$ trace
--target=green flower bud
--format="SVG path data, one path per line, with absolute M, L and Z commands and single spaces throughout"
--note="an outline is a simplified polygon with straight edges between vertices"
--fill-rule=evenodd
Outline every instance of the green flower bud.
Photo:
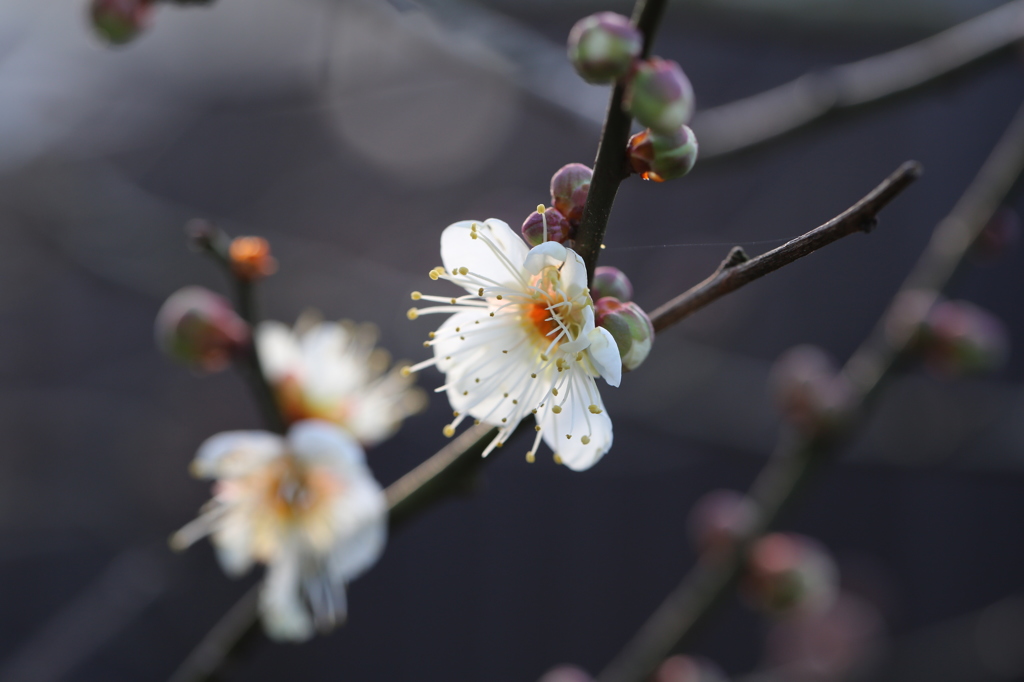
M 828 355 L 818 347 L 810 345 L 802 345 L 790 349 L 781 355 L 774 365 L 770 377 L 770 385 L 776 402 L 784 419 L 805 436 L 813 437 L 828 433 L 838 427 L 849 417 L 854 401 L 853 388 Z
M 696 138 L 690 128 L 683 124 L 673 136 L 662 136 L 646 130 L 632 136 L 629 141 L 627 151 L 631 168 L 645 179 L 660 182 L 685 176 L 695 165 L 698 154 L 698 146 Z
M 839 574 L 835 561 L 824 547 L 810 538 L 793 533 L 773 533 L 760 538 L 751 549 L 743 588 L 746 596 L 753 605 L 763 610 L 776 613 L 794 611 L 819 612 L 831 606 L 837 596 Z
M 155 325 L 156 342 L 159 348 L 167 355 L 183 363 L 203 371 L 212 372 L 226 368 L 234 357 L 250 342 L 250 328 L 236 313 L 227 299 L 202 287 L 190 286 L 179 290 L 170 296 L 158 312 Z
M 154 5 L 153 0 L 93 0 L 90 9 L 91 21 L 94 28 L 101 37 L 110 44 L 121 45 L 131 41 L 148 26 Z
M 536 246 L 544 242 L 546 233 L 546 241 L 554 241 L 562 243 L 570 238 L 572 230 L 566 218 L 556 208 L 548 208 L 543 210 L 543 214 L 539 211 L 533 212 L 524 222 L 521 229 L 522 234 L 527 243 L 532 246 Z
M 629 280 L 623 272 L 617 268 L 610 266 L 600 266 L 595 269 L 591 289 L 594 298 L 599 299 L 606 297 L 613 297 L 622 302 L 627 302 L 631 300 L 633 293 L 633 289 Z
M 678 63 L 657 58 L 652 58 L 637 65 L 628 83 L 625 94 L 624 107 L 642 125 L 663 136 L 674 136 L 681 126 L 689 122 L 695 107 L 693 88 Z
M 1008 334 L 1002 321 L 990 313 L 966 301 L 942 301 L 933 306 L 925 318 L 920 337 L 921 349 L 927 364 L 938 373 L 953 376 L 992 371 L 1001 367 L 1006 362 L 1009 352 Z
M 623 302 L 613 297 L 604 297 L 595 302 L 595 323 L 609 331 L 615 340 L 619 350 L 624 370 L 628 371 L 640 366 L 650 352 L 655 333 L 652 323 L 644 311 L 633 302 Z
M 552 176 L 550 187 L 553 206 L 567 219 L 572 226 L 578 226 L 589 191 L 593 172 L 589 167 L 578 163 L 571 163 L 562 167 Z
M 581 19 L 571 29 L 568 40 L 568 52 L 569 60 L 583 79 L 592 84 L 609 84 L 627 75 L 642 50 L 643 40 L 640 33 L 626 17 L 612 12 L 602 12 Z

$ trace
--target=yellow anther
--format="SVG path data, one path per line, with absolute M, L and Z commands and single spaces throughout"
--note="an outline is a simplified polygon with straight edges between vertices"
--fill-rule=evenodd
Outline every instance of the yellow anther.
M 536 378 L 537 376 L 537 374 L 535 373 L 531 373 L 531 378 Z
M 481 420 L 477 419 L 475 419 L 474 422 L 475 425 L 479 425 L 481 422 Z
M 478 234 L 475 232 L 471 232 L 470 237 L 475 240 L 476 239 L 478 239 Z
M 512 402 L 514 405 L 518 405 L 518 401 L 517 399 L 513 399 Z
M 454 411 L 453 414 L 453 416 L 457 418 L 458 417 L 460 416 L 460 412 L 456 411 Z
M 499 294 L 499 295 L 496 296 L 497 301 L 498 300 L 503 300 L 503 296 Z
M 428 273 L 430 279 L 435 280 L 435 281 L 439 279 L 440 274 L 438 273 L 436 269 L 432 270 Z
M 468 394 L 468 390 L 466 390 L 463 392 L 463 396 L 467 396 Z
M 421 292 L 417 291 L 413 291 L 412 293 L 411 291 L 411 299 L 414 300 L 419 300 L 423 297 L 422 296 Z
M 581 437 L 581 440 L 582 444 L 587 445 L 590 443 L 590 437 L 585 435 L 586 436 Z
M 545 362 L 547 362 L 549 359 L 547 355 L 542 353 L 540 356 L 540 359 Z
M 498 442 L 497 442 L 495 446 L 496 448 L 500 448 L 503 447 L 504 442 L 500 441 Z
M 462 276 L 468 275 L 469 271 L 469 269 L 468 268 L 463 266 L 459 268 L 459 274 L 464 275 Z
M 489 315 L 490 317 L 494 317 L 495 315 L 495 313 L 494 312 L 490 312 Z
M 484 293 L 484 288 L 482 287 L 478 289 L 478 296 L 480 296 L 482 297 Z
M 582 360 L 583 356 L 583 354 L 581 350 L 580 352 L 578 352 L 575 358 L 576 361 L 579 362 Z
M 432 331 L 428 333 L 428 337 L 429 339 L 433 339 L 436 337 L 436 333 Z
M 535 415 L 536 415 L 538 411 L 535 407 L 535 409 L 531 410 L 531 413 Z M 539 431 L 539 426 L 538 429 Z
M 465 340 L 465 337 L 463 336 L 458 337 L 461 339 L 459 340 Z
M 571 439 L 571 434 L 566 434 L 566 438 L 569 439 Z
M 409 366 L 405 366 L 401 368 L 400 372 L 401 376 L 406 377 L 410 376 L 412 372 L 411 371 L 411 367 Z
M 410 308 L 407 312 L 407 318 L 410 320 L 414 320 L 418 318 L 419 314 L 417 308 Z
M 506 392 L 502 394 L 504 398 L 508 398 L 509 397 L 509 393 Z
M 593 404 L 588 407 L 589 411 L 593 414 L 600 414 L 602 411 L 597 405 Z
M 531 464 L 535 462 L 535 455 L 533 451 L 528 451 L 526 454 L 526 461 Z
M 506 423 L 507 422 L 507 418 L 502 418 L 501 421 L 502 423 Z
M 562 412 L 562 408 L 558 405 L 554 405 L 551 409 L 551 411 L 555 414 L 559 414 Z
M 430 341 L 424 341 L 423 343 L 423 347 L 428 348 L 431 346 L 431 345 Z
M 545 207 L 543 204 L 539 204 L 536 209 L 538 213 L 544 213 L 545 209 Z
M 554 453 L 553 458 L 554 462 L 559 465 L 563 464 L 563 460 L 562 459 L 558 453 Z
M 556 388 L 552 388 L 552 394 L 556 396 L 558 395 L 558 389 Z
M 455 330 L 456 334 L 457 333 L 461 331 L 461 329 L 460 327 L 456 327 Z
M 455 298 L 451 298 L 450 301 L 451 304 L 454 305 L 457 303 L 457 299 Z
M 480 383 L 480 378 L 475 378 L 475 383 Z
M 540 432 L 541 430 L 541 426 L 536 424 L 535 429 L 536 432 Z
M 503 355 L 508 353 L 508 350 L 502 350 Z
M 451 424 L 446 424 L 443 429 L 443 435 L 449 438 L 453 437 L 455 433 L 455 427 Z

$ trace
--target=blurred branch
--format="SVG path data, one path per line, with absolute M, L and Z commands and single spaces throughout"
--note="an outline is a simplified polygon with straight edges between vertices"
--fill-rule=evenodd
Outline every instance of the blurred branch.
M 614 87 L 609 103 L 595 161 L 593 175 L 577 234 L 576 250 L 585 262 L 587 274 L 593 275 L 617 190 L 622 180 L 629 176 L 627 157 L 627 145 L 631 130 L 632 118 L 622 106 L 626 84 L 620 82 Z M 645 38 L 640 58 L 645 58 L 649 55 L 667 0 L 637 0 L 631 21 Z
M 725 295 L 790 263 L 855 232 L 869 232 L 875 226 L 877 213 L 919 177 L 922 168 L 917 162 L 908 161 L 861 200 L 838 216 L 809 232 L 753 259 L 749 259 L 740 247 L 734 247 L 715 273 L 699 284 L 653 311 L 650 317 L 656 331 L 661 331 Z
M 703 160 L 736 152 L 789 133 L 833 112 L 866 105 L 925 85 L 1016 43 L 1024 37 L 1024 0 L 1015 0 L 928 38 L 896 50 L 816 73 L 810 73 L 788 83 L 741 100 L 698 112 L 691 124 L 701 144 L 700 155 Z
M 674 648 L 690 644 L 701 626 L 706 623 L 740 576 L 750 545 L 769 529 L 800 488 L 825 464 L 853 429 L 850 423 L 812 438 L 786 433 L 781 439 L 772 458 L 756 479 L 749 493 L 760 512 L 756 524 L 724 556 L 702 560 L 667 597 L 627 645 L 598 677 L 599 682 L 642 682 Z M 952 211 L 935 229 L 932 239 L 896 296 L 926 287 L 937 293 L 947 285 L 968 251 L 1024 169 L 1024 105 Z M 896 359 L 905 351 L 910 332 L 897 340 L 883 333 L 895 312 L 891 303 L 872 333 L 842 369 L 855 387 L 855 402 L 863 404 L 873 397 Z

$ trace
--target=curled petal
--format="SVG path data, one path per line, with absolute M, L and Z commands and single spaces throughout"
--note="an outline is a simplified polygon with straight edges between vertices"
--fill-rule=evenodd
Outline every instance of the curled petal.
M 277 321 L 265 321 L 258 325 L 255 335 L 255 342 L 262 369 L 270 381 L 275 382 L 283 379 L 302 365 L 302 354 L 295 336 L 287 326 Z
M 568 249 L 558 242 L 548 241 L 540 244 L 532 248 L 522 263 L 525 270 L 535 275 L 540 273 L 544 268 L 549 266 L 558 267 L 566 260 Z
M 564 260 L 565 262 L 561 270 L 561 277 L 562 283 L 567 295 L 570 299 L 574 299 L 588 289 L 588 277 L 585 264 L 581 256 L 571 249 L 567 249 L 567 254 Z
M 589 306 L 583 310 L 582 317 L 582 324 L 577 338 L 574 341 L 562 343 L 561 347 L 565 352 L 572 353 L 576 353 L 588 348 L 591 344 L 593 340 L 592 333 L 595 328 L 595 317 L 593 309 Z
M 281 455 L 284 449 L 284 439 L 274 434 L 260 431 L 232 431 L 218 434 L 208 439 L 200 446 L 192 466 L 194 475 L 205 478 L 237 478 L 248 474 Z
M 596 327 L 588 335 L 591 340 L 588 350 L 591 361 L 597 370 L 609 385 L 616 387 L 620 385 L 622 370 L 622 362 L 618 347 L 610 332 L 602 327 Z

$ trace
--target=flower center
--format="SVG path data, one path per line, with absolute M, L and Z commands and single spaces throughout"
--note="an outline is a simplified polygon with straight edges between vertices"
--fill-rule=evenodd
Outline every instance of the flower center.
M 528 330 L 533 332 L 532 337 L 534 343 L 546 346 L 554 339 L 557 334 L 558 325 L 554 318 L 554 313 L 548 309 L 548 302 L 527 304 L 526 316 Z

